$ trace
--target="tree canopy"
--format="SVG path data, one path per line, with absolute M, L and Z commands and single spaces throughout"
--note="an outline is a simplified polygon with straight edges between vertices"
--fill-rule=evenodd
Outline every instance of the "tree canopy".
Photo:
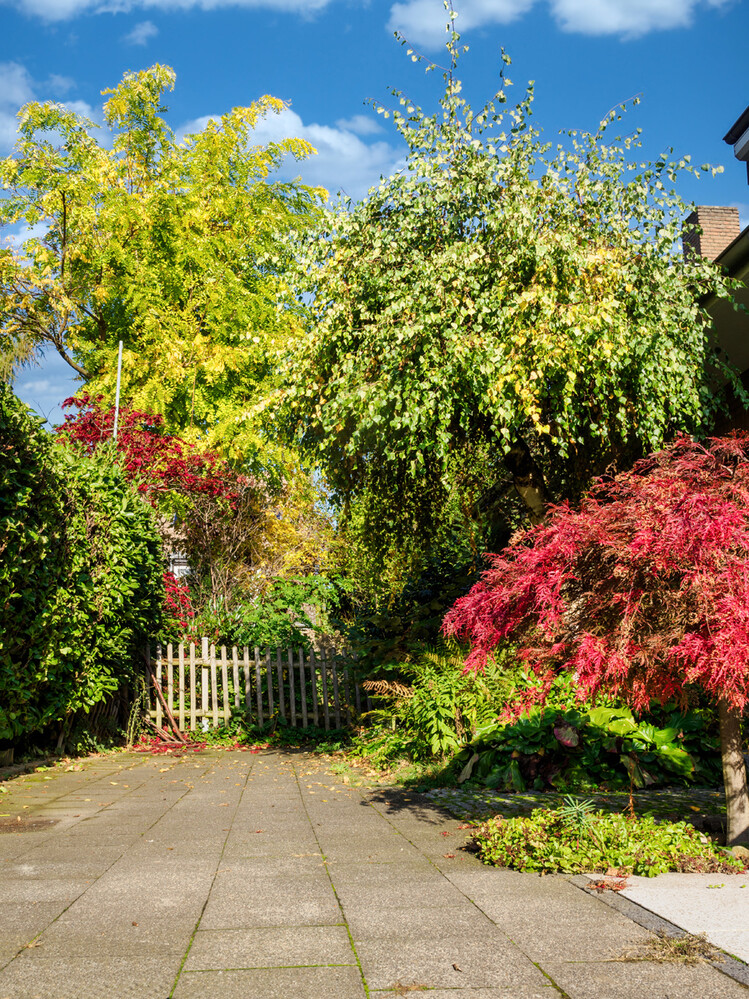
M 397 110 L 377 109 L 393 119 L 408 148 L 405 166 L 355 205 L 343 205 L 328 214 L 326 236 L 310 244 L 306 270 L 314 317 L 296 355 L 286 392 L 289 422 L 302 446 L 320 462 L 342 505 L 378 511 L 368 534 L 381 551 L 412 547 L 448 518 L 513 522 L 511 495 L 521 498 L 523 515 L 540 523 L 551 498 L 577 495 L 613 461 L 621 467 L 682 431 L 707 426 L 718 402 L 710 386 L 729 377 L 709 345 L 709 318 L 700 303 L 702 295 L 730 296 L 731 285 L 708 260 L 683 256 L 678 245 L 687 209 L 670 187 L 691 164 L 664 156 L 651 165 L 633 162 L 640 139 L 610 137 L 624 109 L 611 110 L 594 133 L 571 132 L 555 149 L 543 144 L 532 120 L 532 85 L 517 106 L 506 108 L 508 79 L 481 111 L 474 112 L 462 96 L 456 69 L 459 37 L 453 31 L 448 46 L 451 64 L 444 72 L 445 90 L 436 112 L 429 114 L 396 90 Z
M 593 697 L 600 693 L 624 698 L 638 710 L 647 710 L 652 699 L 686 701 L 700 692 L 719 707 L 729 818 L 729 839 L 749 840 L 749 799 L 741 747 L 740 718 L 749 700 L 749 434 L 739 433 L 700 444 L 683 435 L 664 451 L 637 462 L 631 471 L 597 482 L 578 510 L 565 503 L 554 509 L 548 523 L 519 536 L 502 554 L 490 556 L 490 568 L 467 596 L 460 598 L 445 619 L 444 631 L 471 643 L 466 668 L 482 669 L 488 658 L 507 641 L 519 642 L 519 654 L 540 677 L 527 704 L 544 701 L 556 671 L 572 672 L 580 696 Z
M 15 243 L 0 250 L 0 303 L 2 307 L 2 354 L 6 368 L 51 346 L 80 374 L 89 393 L 113 400 L 118 340 L 123 339 L 123 396 L 135 407 L 164 415 L 168 426 L 195 438 L 202 435 L 229 455 L 247 456 L 269 447 L 262 416 L 263 399 L 277 377 L 277 350 L 300 332 L 299 311 L 287 284 L 288 237 L 309 227 L 316 218 L 322 192 L 297 184 L 268 181 L 286 154 L 302 159 L 314 151 L 306 141 L 292 138 L 263 145 L 253 144 L 253 129 L 259 120 L 284 108 L 282 101 L 266 96 L 247 107 L 237 107 L 192 134 L 176 137 L 164 118 L 163 95 L 174 87 L 175 75 L 169 67 L 158 66 L 126 75 L 116 88 L 105 91 L 104 120 L 113 140 L 98 139 L 95 125 L 69 108 L 53 103 L 29 103 L 19 111 L 19 138 L 13 155 L 0 162 L 0 180 L 6 196 L 0 203 L 0 225 L 16 232 Z

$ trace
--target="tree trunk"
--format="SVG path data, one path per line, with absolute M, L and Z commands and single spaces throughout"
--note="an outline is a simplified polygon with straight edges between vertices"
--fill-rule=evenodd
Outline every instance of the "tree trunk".
M 719 716 L 721 751 L 727 810 L 727 824 L 726 843 L 728 847 L 740 844 L 749 844 L 749 790 L 747 784 L 746 766 L 742 750 L 741 727 L 741 713 L 723 700 L 719 700 Z
M 514 488 L 526 507 L 531 524 L 535 526 L 544 523 L 548 507 L 552 501 L 547 489 L 543 474 L 533 458 L 527 444 L 523 440 L 518 438 L 504 458 L 505 466 L 512 476 Z

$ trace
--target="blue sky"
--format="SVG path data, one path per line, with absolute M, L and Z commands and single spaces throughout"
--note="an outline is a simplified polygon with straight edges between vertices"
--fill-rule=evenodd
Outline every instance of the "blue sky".
M 99 91 L 118 82 L 123 73 L 160 62 L 176 69 L 177 86 L 170 98 L 171 123 L 176 130 L 269 93 L 290 102 L 290 109 L 265 127 L 262 138 L 303 135 L 318 149 L 318 156 L 295 170 L 306 181 L 361 197 L 370 185 L 395 168 L 403 152 L 393 129 L 366 105 L 367 98 L 388 102 L 388 86 L 403 89 L 427 108 L 434 106 L 442 80 L 410 62 L 392 34 L 400 28 L 413 46 L 439 61 L 443 56 L 445 13 L 440 0 L 33 0 L 0 0 L 0 155 L 11 153 L 17 108 L 28 100 L 56 99 L 97 118 L 102 100 Z M 550 140 L 563 128 L 593 129 L 610 107 L 638 93 L 643 101 L 626 116 L 626 131 L 643 128 L 644 155 L 651 159 L 670 146 L 678 157 L 689 153 L 695 163 L 724 164 L 723 175 L 682 183 L 680 195 L 697 203 L 737 205 L 744 225 L 749 224 L 749 187 L 745 170 L 721 138 L 749 102 L 749 61 L 746 57 L 749 17 L 746 0 L 456 0 L 457 25 L 470 49 L 459 67 L 468 100 L 478 106 L 496 89 L 501 45 L 513 58 L 510 74 L 518 99 L 529 78 L 536 83 L 535 120 Z M 20 375 L 15 388 L 23 399 L 53 420 L 59 420 L 58 401 L 76 390 L 71 370 L 60 359 L 49 358 Z

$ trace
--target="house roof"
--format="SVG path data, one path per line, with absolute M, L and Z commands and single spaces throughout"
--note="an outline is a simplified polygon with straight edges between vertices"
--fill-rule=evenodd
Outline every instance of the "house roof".
M 736 143 L 749 128 L 749 105 L 743 112 L 737 120 L 731 127 L 724 137 L 723 141 L 732 145 Z

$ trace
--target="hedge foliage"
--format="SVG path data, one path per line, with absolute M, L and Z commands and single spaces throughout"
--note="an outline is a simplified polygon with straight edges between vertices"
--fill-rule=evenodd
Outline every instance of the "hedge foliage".
M 70 445 L 52 440 L 32 413 L 4 386 L 0 384 L 0 740 L 11 740 L 66 720 L 77 710 L 87 711 L 131 676 L 145 638 L 159 628 L 164 594 L 161 547 L 152 511 L 127 483 L 113 456 L 99 453 L 92 459 Z

